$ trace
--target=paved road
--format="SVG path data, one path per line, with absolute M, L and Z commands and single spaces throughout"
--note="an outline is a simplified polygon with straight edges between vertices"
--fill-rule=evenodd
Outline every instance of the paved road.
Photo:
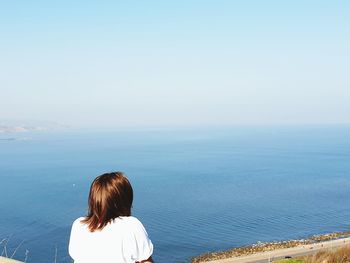
M 272 262 L 276 260 L 285 258 L 287 256 L 293 257 L 293 258 L 312 254 L 316 253 L 322 250 L 329 249 L 339 248 L 346 245 L 350 245 L 350 238 L 340 239 L 331 241 L 327 241 L 315 244 L 305 245 L 292 248 L 273 250 L 275 251 L 264 252 L 258 253 L 251 255 L 239 257 L 210 261 L 207 263 L 265 263 Z

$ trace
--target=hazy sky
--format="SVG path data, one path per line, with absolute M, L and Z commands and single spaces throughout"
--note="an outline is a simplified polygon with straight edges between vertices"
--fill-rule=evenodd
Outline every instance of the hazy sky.
M 350 1 L 280 1 L 188 0 L 178 1 L 95 1 L 79 0 L 42 1 L 13 0 L 0 2 L 0 119 L 41 120 L 55 121 L 80 126 L 149 126 L 207 124 L 220 125 L 245 124 L 343 123 L 350 123 Z

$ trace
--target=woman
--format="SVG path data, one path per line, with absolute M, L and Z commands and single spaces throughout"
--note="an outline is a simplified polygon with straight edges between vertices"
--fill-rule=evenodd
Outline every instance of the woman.
M 153 249 L 153 245 L 145 229 L 140 221 L 131 215 L 131 210 L 133 199 L 133 190 L 130 183 L 123 173 L 119 172 L 107 173 L 97 177 L 93 182 L 90 189 L 88 204 L 88 215 L 75 220 L 72 227 L 69 245 L 69 254 L 73 258 L 75 263 L 133 263 L 137 262 L 148 263 L 153 263 L 152 257 Z

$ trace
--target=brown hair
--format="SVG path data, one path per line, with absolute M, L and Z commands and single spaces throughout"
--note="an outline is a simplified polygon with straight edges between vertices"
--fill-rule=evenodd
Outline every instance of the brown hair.
M 133 199 L 133 190 L 131 184 L 121 171 L 103 174 L 97 177 L 91 184 L 88 202 L 88 215 L 81 222 L 87 224 L 90 231 L 101 230 L 111 221 L 120 216 L 130 216 Z

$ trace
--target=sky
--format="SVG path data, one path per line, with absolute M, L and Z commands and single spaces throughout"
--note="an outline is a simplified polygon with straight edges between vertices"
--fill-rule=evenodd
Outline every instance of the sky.
M 303 0 L 283 1 L 186 0 L 166 1 L 92 1 L 84 0 L 38 1 L 14 0 L 0 2 L 0 120 L 37 120 L 57 122 L 78 127 L 160 126 L 183 125 L 220 125 L 319 124 L 350 123 L 350 1 L 307 1 Z

